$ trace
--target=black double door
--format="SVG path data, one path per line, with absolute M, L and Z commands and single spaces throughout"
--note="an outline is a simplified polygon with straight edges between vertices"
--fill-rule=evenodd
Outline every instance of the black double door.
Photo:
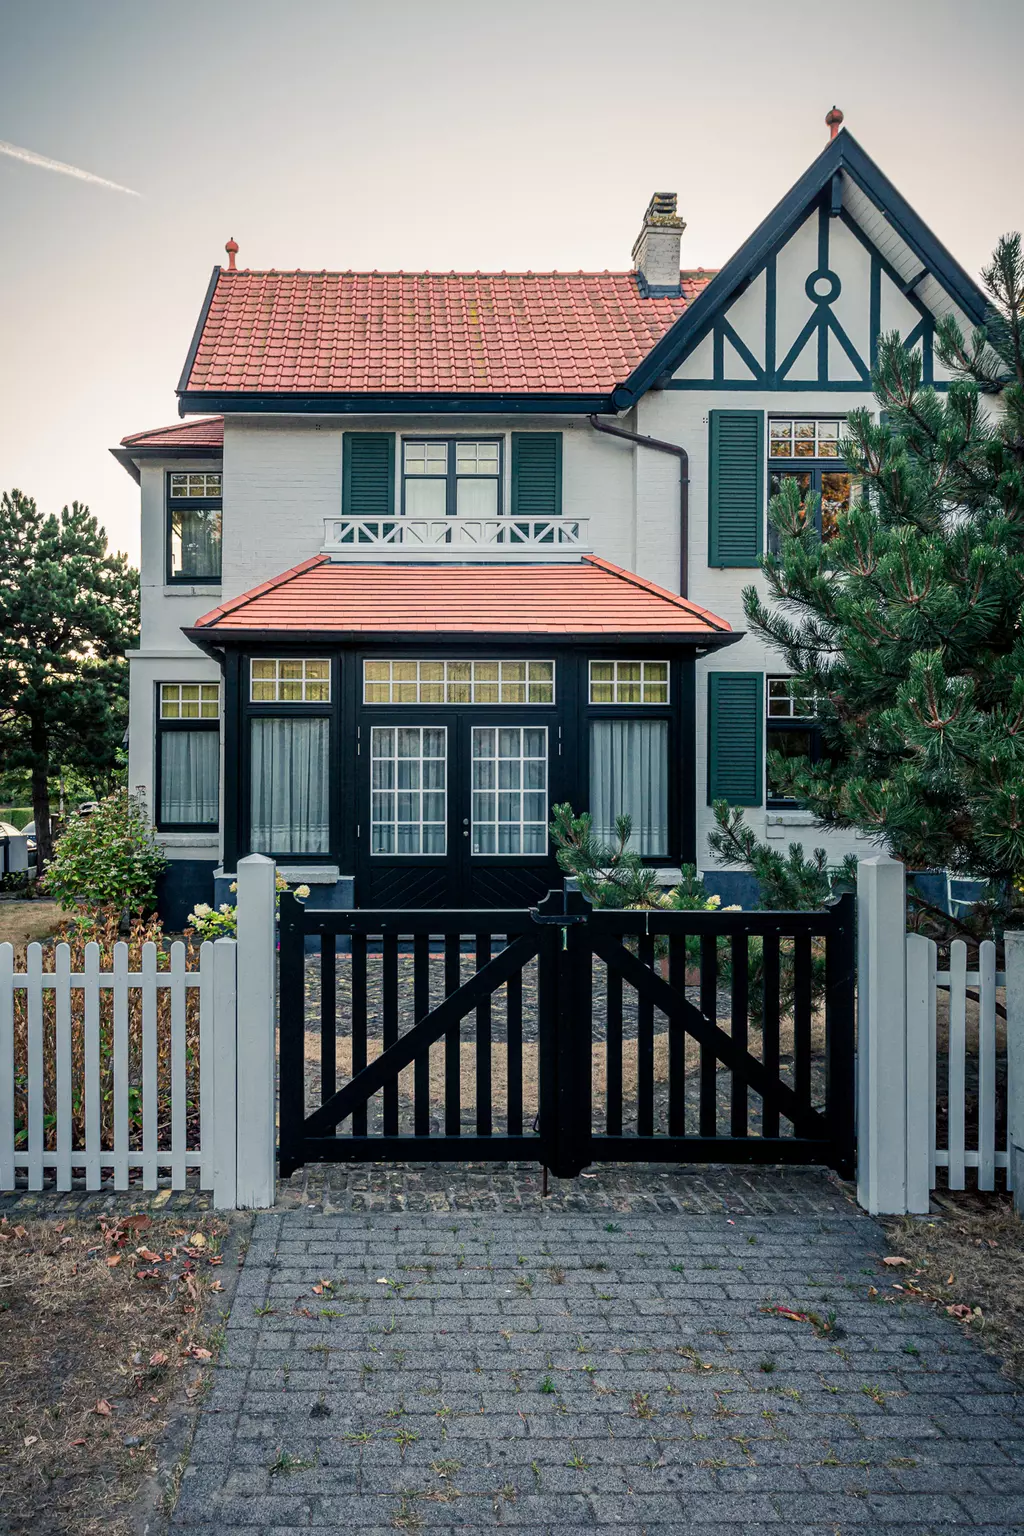
M 357 822 L 357 905 L 364 908 L 403 907 L 518 907 L 531 905 L 562 880 L 547 836 L 551 805 L 567 796 L 562 774 L 561 728 L 554 710 L 475 707 L 467 710 L 406 708 L 362 710 L 358 738 L 357 806 L 342 809 Z

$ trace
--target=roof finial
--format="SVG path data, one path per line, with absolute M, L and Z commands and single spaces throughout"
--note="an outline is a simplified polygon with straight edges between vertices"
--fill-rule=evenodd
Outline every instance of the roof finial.
M 229 259 L 228 272 L 236 272 L 236 255 L 239 249 L 238 244 L 232 237 L 228 241 L 224 247 Z
M 840 127 L 844 120 L 844 113 L 834 105 L 826 115 L 825 122 L 830 130 L 830 141 L 836 137 Z

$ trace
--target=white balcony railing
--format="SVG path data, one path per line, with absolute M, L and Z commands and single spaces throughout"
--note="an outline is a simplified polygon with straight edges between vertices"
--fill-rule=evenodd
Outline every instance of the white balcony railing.
M 338 516 L 325 518 L 324 553 L 343 561 L 409 560 L 414 561 L 531 561 L 536 562 L 575 561 L 590 550 L 587 519 L 560 516 L 540 517 L 475 517 L 459 516 L 432 518 L 399 516 L 370 518 Z

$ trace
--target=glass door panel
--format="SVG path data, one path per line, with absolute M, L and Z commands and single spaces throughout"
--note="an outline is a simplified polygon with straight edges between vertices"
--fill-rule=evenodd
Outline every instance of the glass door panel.
M 445 855 L 447 848 L 447 728 L 436 726 L 376 726 L 371 729 L 370 821 L 371 819 L 371 855 Z
M 472 727 L 471 748 L 472 851 L 474 855 L 544 858 L 547 854 L 548 730 L 544 726 L 494 725 Z

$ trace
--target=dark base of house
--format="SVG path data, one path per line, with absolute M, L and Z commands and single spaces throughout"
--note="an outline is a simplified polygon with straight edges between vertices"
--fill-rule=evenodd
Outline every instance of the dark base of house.
M 214 872 L 218 861 L 207 859 L 170 860 L 157 882 L 157 910 L 164 927 L 168 932 L 180 932 L 187 926 L 190 913 L 198 903 L 214 904 Z

